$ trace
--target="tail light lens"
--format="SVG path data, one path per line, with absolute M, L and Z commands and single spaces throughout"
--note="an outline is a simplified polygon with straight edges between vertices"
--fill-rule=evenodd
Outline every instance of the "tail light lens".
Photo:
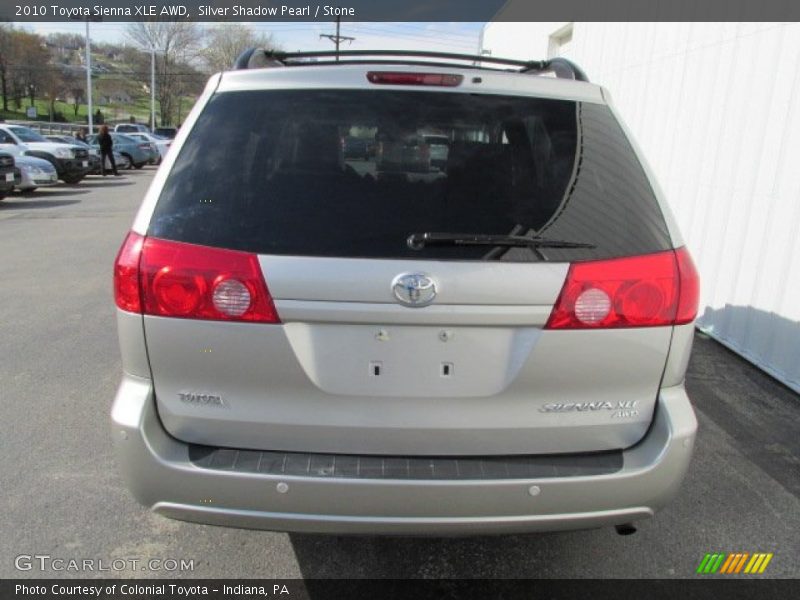
M 263 277 L 256 254 L 188 244 L 153 238 L 145 238 L 131 231 L 123 244 L 115 265 L 115 295 L 117 306 L 124 310 L 152 315 L 193 319 L 276 323 L 280 321 Z
M 114 273 L 114 292 L 116 305 L 121 309 L 131 312 L 141 312 L 141 299 L 139 281 L 139 265 L 144 237 L 134 232 L 130 232 L 124 241 L 115 260 Z
M 686 248 L 676 250 L 635 257 L 577 263 L 571 265 L 564 285 L 545 328 L 550 329 L 567 329 L 649 327 L 689 323 L 695 318 L 699 299 L 699 278 Z
M 371 71 L 367 73 L 367 80 L 374 84 L 387 85 L 411 85 L 426 86 L 455 87 L 460 85 L 463 80 L 463 76 L 459 74 L 431 73 L 415 72 L 379 72 Z
M 680 280 L 680 294 L 675 324 L 684 324 L 692 322 L 695 318 L 697 314 L 699 305 L 700 285 L 699 275 L 690 254 L 686 248 L 682 247 L 675 252 Z

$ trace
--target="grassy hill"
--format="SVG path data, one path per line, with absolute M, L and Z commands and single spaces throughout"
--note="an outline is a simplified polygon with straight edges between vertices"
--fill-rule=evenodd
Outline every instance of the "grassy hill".
M 92 106 L 95 113 L 99 107 L 106 121 L 114 121 L 127 120 L 132 115 L 138 123 L 150 123 L 150 97 L 135 98 L 132 103 L 115 103 Z M 37 99 L 35 103 L 37 110 L 37 119 L 29 119 L 26 112 L 31 100 L 25 98 L 19 110 L 9 101 L 9 111 L 3 111 L 0 107 L 0 119 L 9 120 L 26 120 L 51 121 L 49 113 L 49 101 Z M 60 122 L 75 123 L 87 123 L 87 104 L 79 104 L 78 112 L 76 116 L 73 104 L 62 101 L 55 101 L 55 114 L 59 113 L 65 119 Z M 186 96 L 182 98 L 183 105 L 182 116 L 186 115 L 196 100 L 195 96 Z M 158 103 L 156 103 L 156 115 L 158 120 Z
M 110 52 L 107 47 L 92 51 L 93 81 L 93 113 L 100 109 L 106 122 L 128 121 L 132 117 L 139 123 L 150 123 L 150 92 L 146 85 L 130 74 L 137 72 L 149 73 L 149 61 L 143 64 L 140 56 L 129 50 L 124 52 Z M 37 110 L 36 120 L 72 123 L 87 123 L 87 104 L 79 103 L 77 115 L 68 90 L 64 89 L 55 103 L 54 115 L 50 115 L 50 104 L 41 91 L 34 104 Z M 71 71 L 76 82 L 72 87 L 78 87 L 85 95 L 85 71 L 82 65 L 82 52 L 77 50 L 62 51 L 54 60 L 63 68 Z M 9 97 L 8 111 L 3 111 L 0 103 L 0 119 L 11 120 L 35 120 L 27 117 L 26 109 L 31 105 L 30 98 L 23 98 L 19 109 Z M 181 121 L 197 99 L 195 94 L 181 97 Z M 156 118 L 160 123 L 159 106 L 156 101 Z M 138 58 L 136 63 L 131 61 Z

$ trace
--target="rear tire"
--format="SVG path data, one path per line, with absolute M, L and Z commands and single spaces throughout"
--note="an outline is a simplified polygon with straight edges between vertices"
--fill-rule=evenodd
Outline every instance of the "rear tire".
M 135 169 L 140 170 L 142 169 L 145 163 L 134 163 L 134 165 Z
M 35 187 L 30 187 L 32 188 L 28 188 L 20 190 L 21 195 L 29 195 L 36 191 L 39 188 Z
M 126 169 L 132 169 L 134 164 L 133 161 L 132 157 L 128 154 L 123 153 L 122 156 L 126 158 L 128 164 L 127 165 Z

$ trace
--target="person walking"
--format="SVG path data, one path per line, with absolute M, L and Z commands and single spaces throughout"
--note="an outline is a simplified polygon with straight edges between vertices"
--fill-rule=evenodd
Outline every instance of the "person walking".
M 113 153 L 113 140 L 109 132 L 109 129 L 107 125 L 102 125 L 98 137 L 98 143 L 100 147 L 102 176 L 106 176 L 106 159 L 108 159 L 111 165 L 114 176 L 119 176 L 116 165 Z

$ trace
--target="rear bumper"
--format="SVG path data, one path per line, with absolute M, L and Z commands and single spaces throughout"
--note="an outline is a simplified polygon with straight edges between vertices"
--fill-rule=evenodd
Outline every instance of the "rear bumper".
M 118 461 L 128 487 L 142 504 L 165 516 L 183 520 L 220 525 L 274 530 L 337 533 L 428 534 L 472 534 L 577 529 L 627 523 L 649 517 L 675 496 L 689 463 L 698 424 L 683 386 L 662 389 L 652 427 L 642 442 L 623 452 L 622 468 L 612 473 L 581 476 L 478 480 L 382 479 L 293 476 L 202 468 L 189 458 L 190 446 L 169 436 L 158 420 L 150 380 L 126 376 L 119 388 L 112 411 L 112 432 Z

